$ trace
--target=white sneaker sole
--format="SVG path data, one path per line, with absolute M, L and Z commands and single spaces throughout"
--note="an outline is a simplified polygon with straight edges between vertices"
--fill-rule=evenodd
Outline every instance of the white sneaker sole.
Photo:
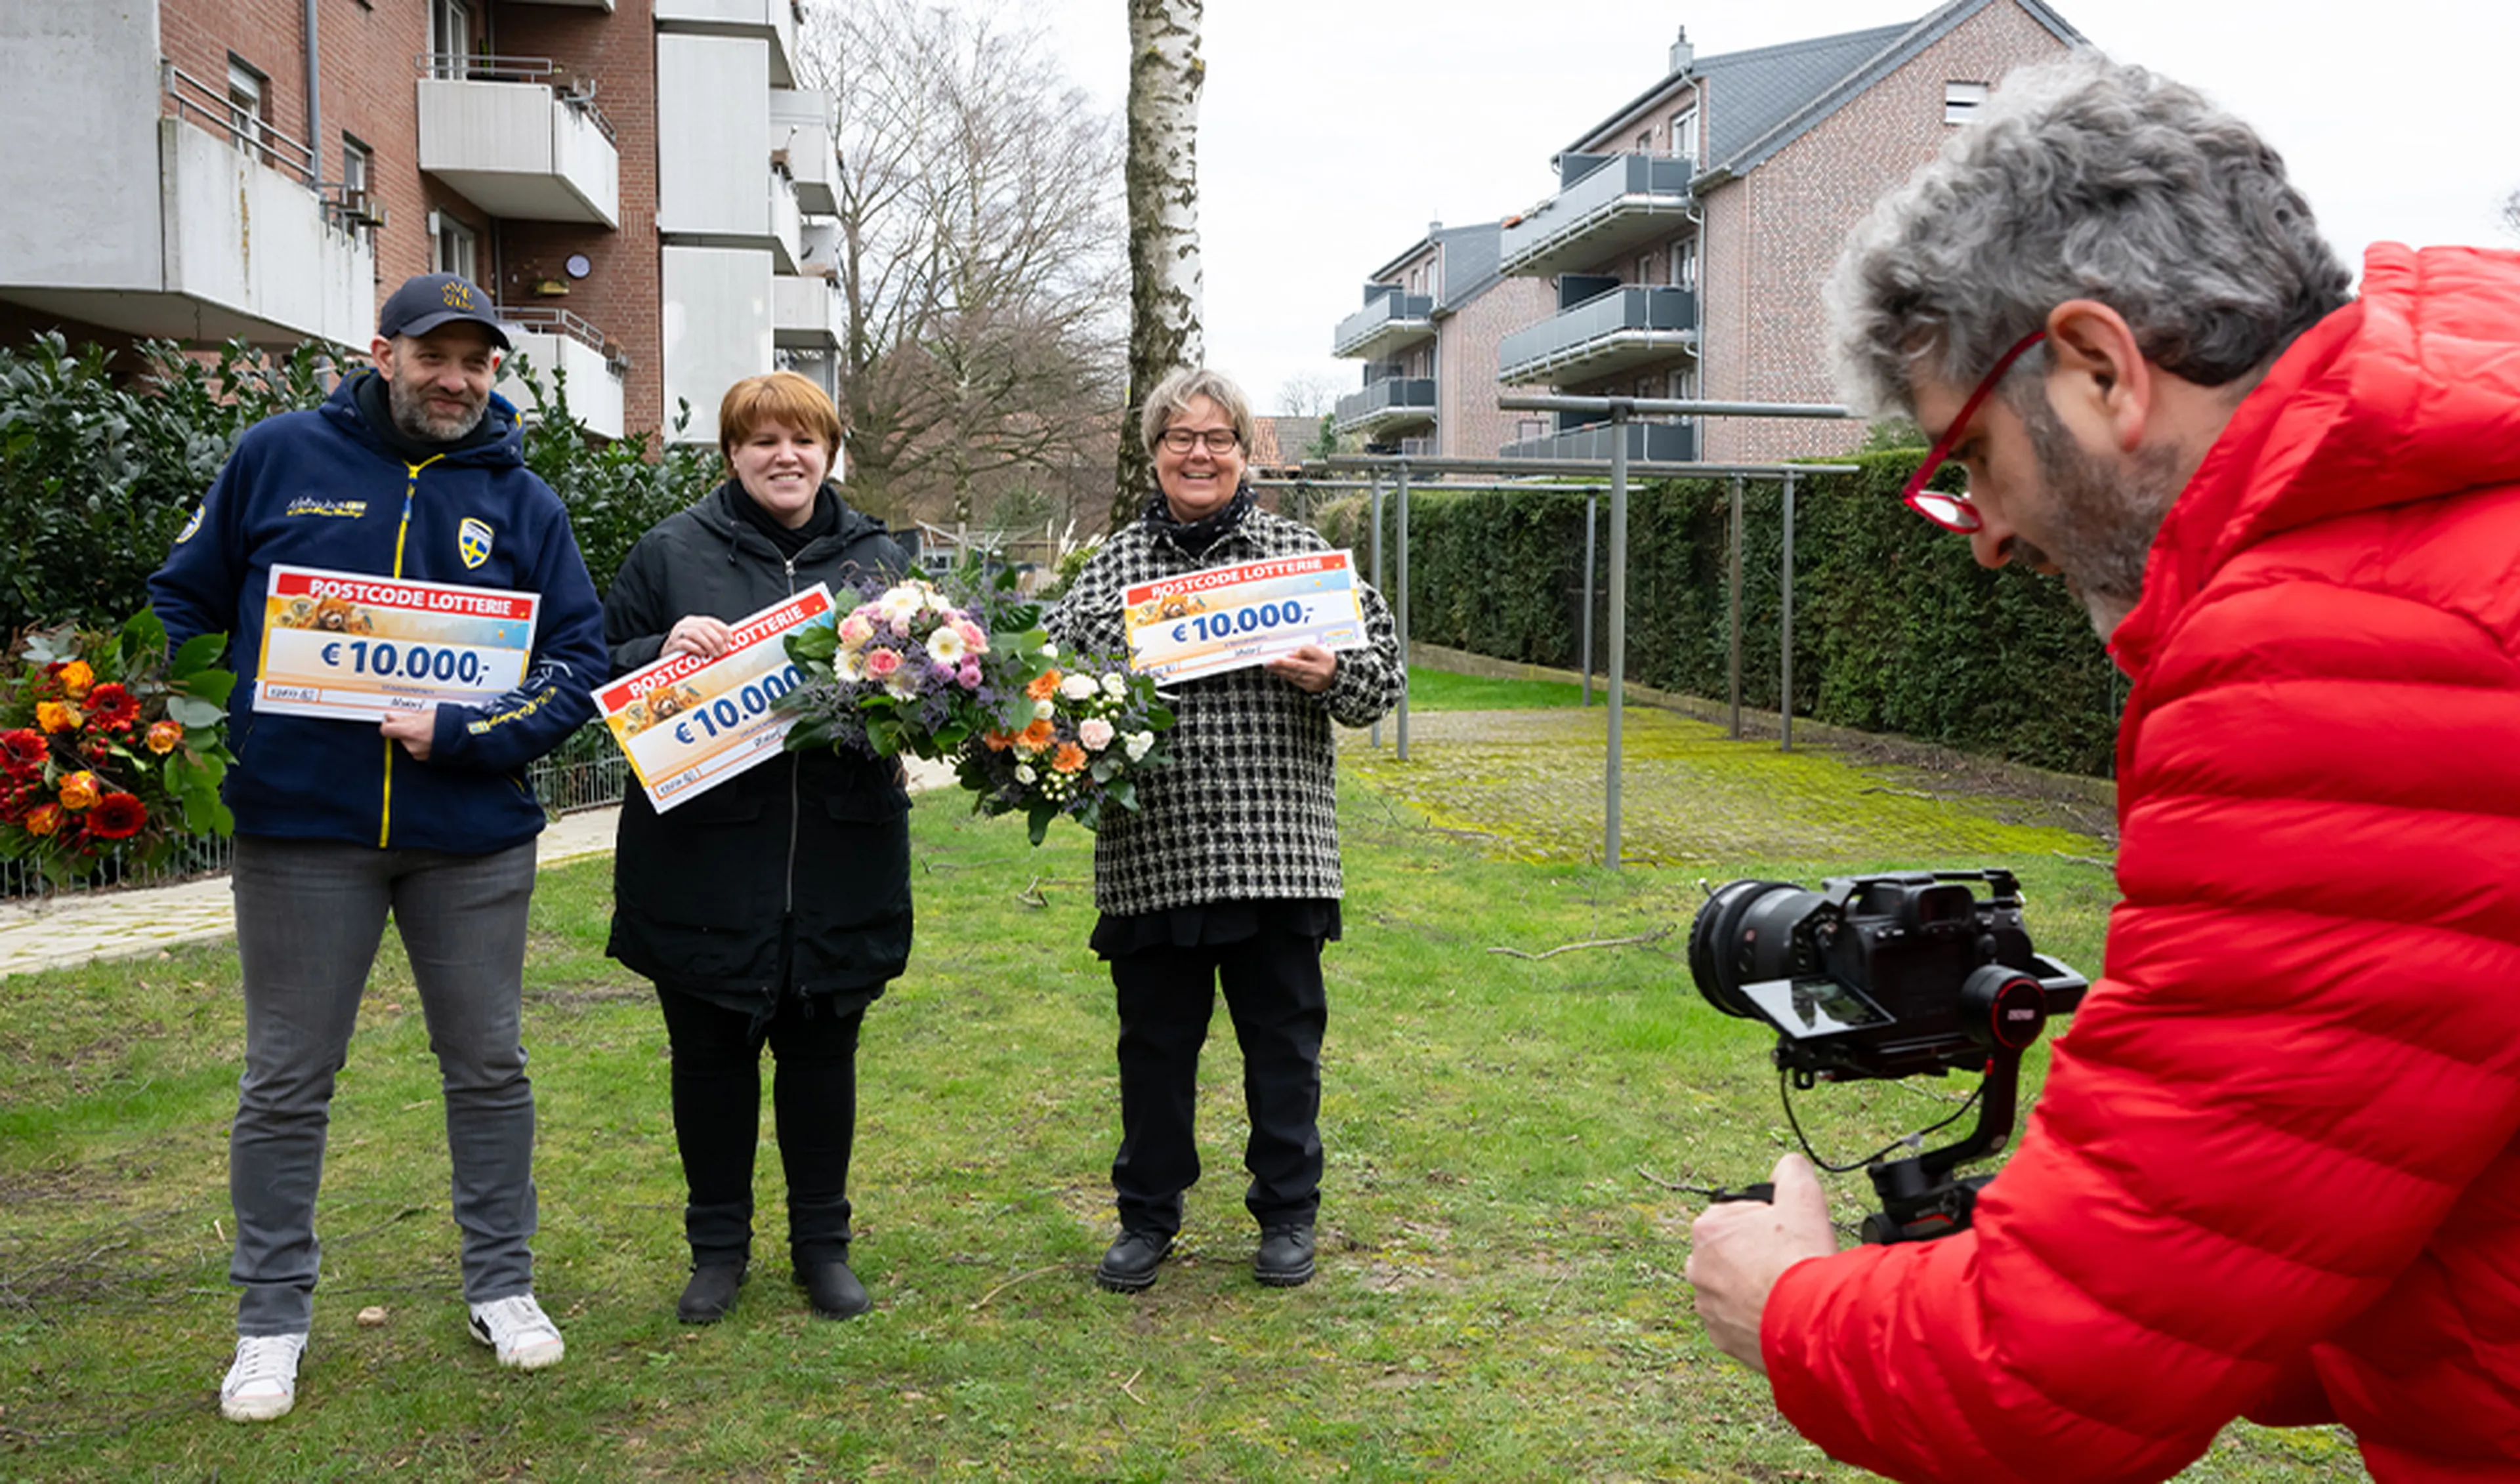
M 239 1422 L 252 1422 L 273 1420 L 290 1413 L 293 1407 L 293 1394 L 280 1396 L 221 1397 L 221 1413 L 226 1419 Z

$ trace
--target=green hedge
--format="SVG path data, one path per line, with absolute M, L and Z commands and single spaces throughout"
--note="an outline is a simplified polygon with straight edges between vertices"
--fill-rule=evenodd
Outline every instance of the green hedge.
M 1991 572 L 1974 564 L 1966 542 L 1920 521 L 1897 498 L 1919 454 L 1911 450 L 1855 456 L 1860 473 L 1812 475 L 1796 482 L 1794 715 L 1865 731 L 1901 735 L 2055 770 L 2108 776 L 2123 682 L 2061 583 L 2012 566 Z M 1525 489 L 1510 491 L 1412 491 L 1410 604 L 1414 639 L 1511 660 L 1574 669 L 1580 663 L 1585 495 Z M 1627 675 L 1643 684 L 1718 699 L 1728 695 L 1728 481 L 1708 479 L 1638 485 L 1631 497 Z M 1744 497 L 1743 702 L 1763 710 L 1778 708 L 1781 503 L 1778 482 L 1750 481 Z M 1366 551 L 1367 503 L 1356 497 L 1324 509 L 1318 525 L 1332 544 Z M 1606 671 L 1606 597 L 1595 592 L 1596 671 Z M 1385 496 L 1384 567 L 1389 578 L 1396 550 L 1396 502 Z M 1602 495 L 1598 548 L 1606 563 L 1608 497 Z
M 319 405 L 333 382 L 327 352 L 309 344 L 276 357 L 233 341 L 208 360 L 159 340 L 139 346 L 139 366 L 114 368 L 94 344 L 73 348 L 49 333 L 18 347 L 0 347 L 0 637 L 62 621 L 112 630 L 147 602 L 146 584 L 245 429 L 270 415 Z M 608 441 L 588 435 L 567 411 L 564 377 L 555 372 L 548 381 L 520 356 L 515 369 L 531 393 L 525 460 L 562 497 L 598 588 L 607 588 L 632 544 L 652 524 L 705 493 L 715 482 L 719 461 L 715 449 L 666 445 L 652 436 Z

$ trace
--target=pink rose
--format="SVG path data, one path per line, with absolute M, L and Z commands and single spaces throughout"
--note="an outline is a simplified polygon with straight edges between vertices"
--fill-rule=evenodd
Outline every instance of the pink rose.
M 1086 748 L 1093 751 L 1101 751 L 1108 745 L 1114 737 L 1114 728 L 1107 720 L 1097 717 L 1085 719 L 1078 727 L 1078 739 Z
M 976 652 L 986 652 L 987 638 L 984 632 L 975 624 L 967 619 L 959 619 L 953 626 L 969 650 Z
M 870 674 L 879 680 L 890 677 L 897 671 L 901 663 L 901 656 L 896 651 L 878 648 L 869 652 L 867 658 L 867 667 Z
M 980 685 L 982 677 L 976 661 L 967 658 L 959 667 L 959 681 L 967 689 L 976 690 Z
M 842 643 L 852 648 L 863 646 L 874 635 L 873 625 L 863 612 L 853 612 L 843 619 L 839 625 L 837 635 Z

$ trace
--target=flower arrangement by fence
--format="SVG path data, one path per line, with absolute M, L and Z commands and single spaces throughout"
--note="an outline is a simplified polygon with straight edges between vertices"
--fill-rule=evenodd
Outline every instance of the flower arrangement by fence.
M 969 569 L 958 574 L 953 597 L 923 579 L 905 580 L 868 602 L 842 593 L 850 610 L 833 626 L 801 630 L 786 642 L 803 679 L 777 704 L 799 715 L 785 741 L 788 750 L 830 746 L 879 756 L 902 754 L 956 763 L 959 781 L 974 791 L 976 813 L 1027 813 L 1035 845 L 1062 814 L 1096 830 L 1107 805 L 1135 809 L 1135 779 L 1168 760 L 1158 739 L 1175 719 L 1157 700 L 1152 681 L 1130 672 L 1124 658 L 1102 658 L 1062 671 L 1033 605 L 1014 597 L 1011 572 L 989 583 Z
M 226 643 L 223 635 L 199 635 L 169 659 L 164 629 L 146 607 L 112 634 L 64 625 L 33 631 L 0 668 L 0 857 L 30 860 L 55 883 L 84 879 L 110 858 L 130 859 L 149 869 L 193 836 L 228 834 L 234 823 L 217 790 L 232 757 L 224 742 L 225 704 L 236 677 L 213 664 Z

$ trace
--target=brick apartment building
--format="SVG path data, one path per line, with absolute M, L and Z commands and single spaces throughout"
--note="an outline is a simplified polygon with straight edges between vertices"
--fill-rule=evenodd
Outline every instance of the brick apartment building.
M 1364 305 L 1333 330 L 1332 354 L 1365 360 L 1363 388 L 1339 399 L 1332 419 L 1336 432 L 1362 434 L 1372 448 L 1435 456 L 1492 456 L 1513 425 L 1495 405 L 1498 340 L 1506 332 L 1547 311 L 1551 299 L 1546 285 L 1504 278 L 1499 271 L 1500 223 L 1487 222 L 1454 229 L 1431 223 L 1426 237 L 1373 272 L 1364 288 Z
M 1836 399 L 1824 354 L 1825 315 L 1820 292 L 1849 229 L 1888 191 L 1933 156 L 2007 71 L 2086 44 L 2078 31 L 2042 0 L 1952 0 L 1915 22 L 1699 59 L 1681 35 L 1662 80 L 1609 113 L 1557 156 L 1558 192 L 1501 226 L 1498 270 L 1544 291 L 1539 308 L 1503 327 L 1491 350 L 1447 346 L 1465 366 L 1484 359 L 1504 386 L 1577 394 L 1810 403 Z M 1848 425 L 1711 418 L 1703 424 L 1641 421 L 1626 429 L 1631 458 L 1756 462 L 1844 450 L 1862 435 Z M 1611 427 L 1574 415 L 1522 416 L 1502 438 L 1443 439 L 1446 455 L 1605 459 Z M 1494 388 L 1462 386 L 1462 400 L 1492 409 Z
M 731 382 L 786 362 L 831 385 L 841 319 L 829 274 L 837 160 L 832 105 L 795 84 L 796 0 L 134 0 L 114 6 L 15 4 L 0 7 L 0 122 L 15 146 L 0 161 L 0 197 L 18 204 L 0 218 L 0 342 L 49 329 L 113 346 L 156 336 L 205 346 L 233 337 L 272 346 L 326 340 L 365 355 L 381 297 L 413 273 L 460 271 L 491 291 L 520 353 L 564 374 L 573 414 L 608 437 L 661 427 L 688 401 L 687 439 L 712 441 L 718 398 Z

